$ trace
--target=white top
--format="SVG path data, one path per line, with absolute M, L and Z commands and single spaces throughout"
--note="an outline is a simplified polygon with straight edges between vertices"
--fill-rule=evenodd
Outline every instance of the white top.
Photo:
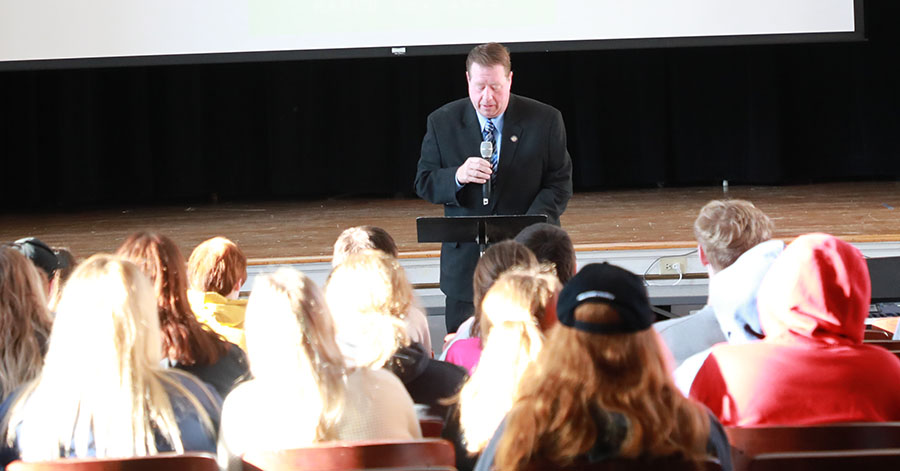
M 242 455 L 247 452 L 298 448 L 314 444 L 320 409 L 316 406 L 318 391 L 310 391 L 316 396 L 300 397 L 277 385 L 256 379 L 241 384 L 228 395 L 223 406 L 218 445 L 218 457 L 221 470 L 242 470 Z M 336 426 L 337 440 L 410 439 L 421 438 L 421 431 L 412 400 L 400 380 L 391 372 L 381 369 L 375 370 L 362 368 L 356 370 L 346 378 L 347 387 L 343 413 Z

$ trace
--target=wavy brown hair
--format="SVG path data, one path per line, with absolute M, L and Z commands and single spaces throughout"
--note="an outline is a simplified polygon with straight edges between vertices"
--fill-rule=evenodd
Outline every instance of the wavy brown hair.
M 117 254 L 134 263 L 151 279 L 155 290 L 162 334 L 164 355 L 171 361 L 175 361 L 183 365 L 210 365 L 215 363 L 227 352 L 228 344 L 217 334 L 197 320 L 187 300 L 186 264 L 183 255 L 173 241 L 165 236 L 151 233 L 139 232 L 128 237 L 118 249 Z
M 0 247 L 0 333 L 0 397 L 4 398 L 12 391 L 24 383 L 36 377 L 42 368 L 45 349 L 52 325 L 52 320 L 47 305 L 44 283 L 38 270 L 27 258 L 17 251 L 8 247 Z
M 636 333 L 602 335 L 585 332 L 560 325 L 552 330 L 538 358 L 522 379 L 517 401 L 508 415 L 506 429 L 500 441 L 496 458 L 497 470 L 525 470 L 530 463 L 547 461 L 560 465 L 569 465 L 590 450 L 614 425 L 598 423 L 598 418 L 608 417 L 607 412 L 623 414 L 628 421 L 628 430 L 620 444 L 610 443 L 612 449 L 618 449 L 618 455 L 624 457 L 680 455 L 687 459 L 699 462 L 707 456 L 707 444 L 710 427 L 709 416 L 703 407 L 684 397 L 674 386 L 655 330 L 649 329 Z M 608 304 L 586 303 L 576 309 L 575 316 L 578 321 L 598 323 L 617 323 L 619 313 Z

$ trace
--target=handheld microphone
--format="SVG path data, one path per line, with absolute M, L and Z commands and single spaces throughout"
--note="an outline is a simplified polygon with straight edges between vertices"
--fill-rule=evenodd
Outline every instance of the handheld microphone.
M 482 158 L 486 160 L 490 163 L 491 158 L 493 154 L 493 143 L 490 141 L 483 141 L 480 145 L 480 153 Z M 491 180 L 490 176 L 483 185 L 482 189 L 483 199 L 483 205 L 485 206 L 489 204 L 489 202 L 491 191 Z

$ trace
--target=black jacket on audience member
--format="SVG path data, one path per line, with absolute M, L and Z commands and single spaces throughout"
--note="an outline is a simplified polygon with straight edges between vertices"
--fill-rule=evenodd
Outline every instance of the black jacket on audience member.
M 409 346 L 398 349 L 388 363 L 388 367 L 403 383 L 415 403 L 428 406 L 428 415 L 440 418 L 446 423 L 449 406 L 443 403 L 448 399 L 453 397 L 458 393 L 467 377 L 466 370 L 456 365 L 433 359 L 421 344 L 415 342 Z

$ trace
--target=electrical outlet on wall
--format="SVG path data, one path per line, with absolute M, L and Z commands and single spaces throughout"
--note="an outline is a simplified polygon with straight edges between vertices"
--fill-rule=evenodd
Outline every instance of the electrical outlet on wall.
M 687 256 L 681 256 L 679 257 L 664 257 L 659 260 L 659 274 L 663 275 L 670 274 L 685 274 L 687 267 Z

